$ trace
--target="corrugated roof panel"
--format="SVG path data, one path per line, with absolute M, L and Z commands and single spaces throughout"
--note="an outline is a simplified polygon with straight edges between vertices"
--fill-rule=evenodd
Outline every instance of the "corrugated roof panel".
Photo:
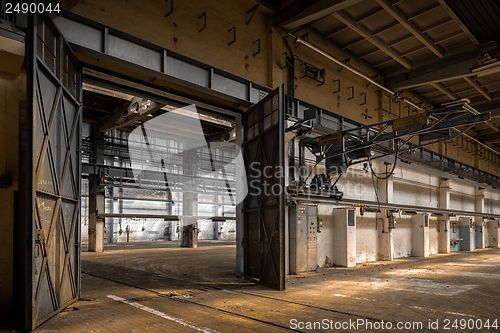
M 494 0 L 477 0 L 473 1 L 467 0 L 445 0 L 448 5 L 455 13 L 481 44 L 492 40 L 499 39 L 500 33 L 500 10 Z

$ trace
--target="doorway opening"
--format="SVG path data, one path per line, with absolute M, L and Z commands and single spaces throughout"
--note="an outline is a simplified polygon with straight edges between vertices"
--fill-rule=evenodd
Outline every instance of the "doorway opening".
M 221 277 L 233 283 L 236 278 L 236 259 L 237 207 L 243 199 L 245 189 L 236 184 L 244 169 L 240 146 L 240 115 L 236 112 L 201 102 L 192 101 L 180 96 L 165 94 L 160 90 L 90 69 L 83 69 L 83 97 L 81 215 L 82 272 L 107 277 L 131 270 L 135 270 L 180 279 L 193 279 L 197 281 L 219 283 Z

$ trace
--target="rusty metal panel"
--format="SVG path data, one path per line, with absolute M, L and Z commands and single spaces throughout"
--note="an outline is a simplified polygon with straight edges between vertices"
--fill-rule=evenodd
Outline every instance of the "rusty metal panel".
M 48 16 L 36 16 L 33 22 L 33 33 L 26 43 L 32 43 L 33 72 L 29 77 L 28 89 L 32 89 L 33 103 L 32 110 L 33 128 L 31 166 L 31 173 L 27 171 L 27 177 L 32 177 L 32 215 L 27 217 L 27 228 L 32 236 L 32 253 L 25 257 L 30 258 L 32 265 L 25 268 L 31 271 L 31 279 L 26 280 L 26 303 L 25 329 L 33 329 L 59 312 L 78 299 L 80 291 L 80 226 L 81 132 L 81 75 L 78 62 L 65 40 Z
M 244 274 L 247 278 L 283 291 L 285 287 L 284 228 L 285 187 L 284 178 L 284 113 L 282 88 L 278 88 L 246 112 L 243 117 L 244 133 L 243 149 L 247 173 L 248 193 L 244 203 L 243 213 L 244 221 Z

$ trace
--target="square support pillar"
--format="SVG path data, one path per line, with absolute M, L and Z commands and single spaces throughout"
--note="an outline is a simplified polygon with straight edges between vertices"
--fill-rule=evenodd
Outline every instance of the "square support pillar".
M 493 247 L 491 248 L 496 248 L 500 247 L 500 241 L 499 243 L 500 235 L 500 220 L 492 220 L 487 223 L 488 230 L 489 240 L 488 246 Z
M 474 224 L 475 224 L 474 230 L 475 234 L 475 249 L 484 249 L 485 247 L 486 242 L 485 237 L 485 229 L 483 219 L 482 217 L 476 217 L 475 220 Z
M 475 234 L 475 248 L 485 248 L 486 242 L 484 228 L 484 217 L 474 216 Z M 484 213 L 485 211 L 484 207 L 485 189 L 481 188 L 476 188 L 475 205 L 475 213 Z
M 89 252 L 104 252 L 104 240 L 105 236 L 104 225 L 104 218 L 99 218 L 98 213 L 105 213 L 105 189 L 100 183 L 100 176 L 95 174 L 89 174 L 89 219 L 88 232 L 89 236 L 88 247 Z
M 392 215 L 391 211 L 386 210 L 382 210 L 380 216 L 382 217 L 378 217 L 376 222 L 377 224 L 378 236 L 378 245 L 377 260 L 384 261 L 394 261 L 394 246 L 393 229 L 390 225 L 388 216 Z M 397 217 L 393 216 L 396 225 L 396 218 Z
M 377 223 L 381 223 L 380 232 L 378 235 L 378 241 L 379 245 L 378 252 L 378 260 L 389 261 L 394 261 L 394 248 L 393 229 L 389 225 L 389 217 L 392 213 L 387 210 L 382 210 L 381 217 L 377 219 Z M 386 179 L 379 181 L 379 201 L 387 203 L 394 203 L 393 179 L 392 175 Z M 392 164 L 384 163 L 386 174 L 392 169 Z M 391 216 L 395 220 L 395 216 Z
M 105 189 L 103 185 L 101 185 L 101 179 L 100 175 L 94 174 L 89 174 L 89 213 L 88 236 L 88 252 L 104 252 L 105 224 L 104 218 L 98 218 L 99 213 L 105 214 Z M 91 129 L 92 133 L 91 148 L 92 153 L 91 158 L 91 162 L 97 164 L 104 164 L 104 133 L 100 132 L 97 124 L 93 124 Z
M 198 241 L 198 231 L 196 215 L 198 215 L 198 193 L 196 189 L 197 184 L 193 181 L 187 181 L 184 185 L 189 189 L 183 193 L 182 224 L 181 231 L 182 229 L 180 246 L 185 247 L 196 248 Z M 196 153 L 188 150 L 183 153 L 183 171 L 185 176 L 196 176 L 198 172 L 198 157 Z
M 412 217 L 412 256 L 417 257 L 428 257 L 430 252 L 429 235 L 429 214 L 418 214 Z
M 348 267 L 354 267 L 356 264 L 356 211 L 352 209 L 333 209 L 333 256 L 332 261 L 335 266 Z
M 392 203 L 394 202 L 393 177 L 392 175 L 386 179 L 380 180 L 379 185 L 379 200 L 382 202 L 388 203 Z M 392 168 L 392 164 L 383 163 L 387 172 L 389 172 Z
M 444 215 L 442 219 L 439 220 L 439 228 L 438 245 L 438 249 L 439 253 L 451 253 L 450 234 L 450 218 L 448 215 Z M 450 189 L 451 191 L 450 181 L 446 179 L 441 181 L 439 188 L 439 208 L 444 209 L 450 209 Z

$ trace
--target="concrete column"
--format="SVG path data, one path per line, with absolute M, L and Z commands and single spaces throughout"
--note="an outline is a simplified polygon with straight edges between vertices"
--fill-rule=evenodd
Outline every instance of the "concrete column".
M 92 173 L 89 177 L 89 219 L 88 232 L 89 236 L 88 251 L 91 252 L 104 252 L 104 240 L 105 222 L 103 218 L 98 218 L 96 215 L 105 213 L 105 187 L 100 185 L 101 181 L 100 176 Z M 92 158 L 91 163 L 104 165 L 104 134 L 100 132 L 97 124 L 92 126 L 92 137 L 91 144 Z
M 412 256 L 417 257 L 428 257 L 430 252 L 429 235 L 429 214 L 417 214 L 412 217 Z
M 389 229 L 389 220 L 387 216 L 389 210 L 382 210 L 377 219 L 378 241 L 378 247 L 377 260 L 386 261 L 393 261 L 393 237 L 392 230 Z
M 485 248 L 486 243 L 484 225 L 484 217 L 474 217 L 475 233 L 475 248 Z M 485 213 L 484 203 L 485 193 L 485 189 L 481 188 L 477 188 L 475 198 L 475 213 Z
M 333 209 L 333 231 L 332 229 L 333 236 L 333 256 L 332 261 L 335 266 L 350 267 L 354 267 L 356 264 L 356 211 L 352 209 Z
M 389 203 L 393 203 L 394 201 L 393 179 L 393 178 L 392 174 L 391 176 L 384 180 L 380 180 L 379 183 L 379 200 L 382 202 Z M 392 168 L 392 164 L 390 164 L 384 163 L 385 172 L 389 172 Z
M 381 223 L 381 227 L 379 230 L 379 240 L 378 260 L 391 261 L 394 259 L 394 247 L 393 232 L 392 228 L 389 228 L 389 217 L 392 213 L 387 210 L 382 210 L 379 218 L 382 220 L 377 220 L 377 223 Z M 387 203 L 394 203 L 393 186 L 393 175 L 384 180 L 380 180 L 379 185 L 379 201 Z M 392 164 L 384 163 L 384 167 L 387 172 L 392 169 Z
M 487 223 L 489 239 L 489 246 L 495 248 L 496 248 L 500 247 L 500 241 L 499 243 L 500 235 L 500 221 L 498 220 L 492 220 Z
M 185 183 L 188 190 L 183 193 L 183 209 L 181 241 L 180 244 L 181 247 L 187 247 L 196 248 L 198 241 L 198 234 L 197 221 L 195 217 L 197 215 L 198 207 L 198 192 L 195 190 L 197 183 L 194 179 L 192 181 Z M 197 152 L 187 151 L 184 154 L 183 167 L 184 175 L 196 177 L 197 173 Z
M 438 249 L 439 253 L 450 253 L 451 250 L 450 245 L 450 220 L 448 215 L 444 215 L 439 221 L 439 228 L 438 245 Z M 443 179 L 439 187 L 439 208 L 444 209 L 450 209 L 450 181 L 446 179 Z
M 90 174 L 89 177 L 89 220 L 88 231 L 89 235 L 88 250 L 90 252 L 104 252 L 104 218 L 99 218 L 98 213 L 105 213 L 105 190 L 104 186 L 100 184 L 100 175 Z

